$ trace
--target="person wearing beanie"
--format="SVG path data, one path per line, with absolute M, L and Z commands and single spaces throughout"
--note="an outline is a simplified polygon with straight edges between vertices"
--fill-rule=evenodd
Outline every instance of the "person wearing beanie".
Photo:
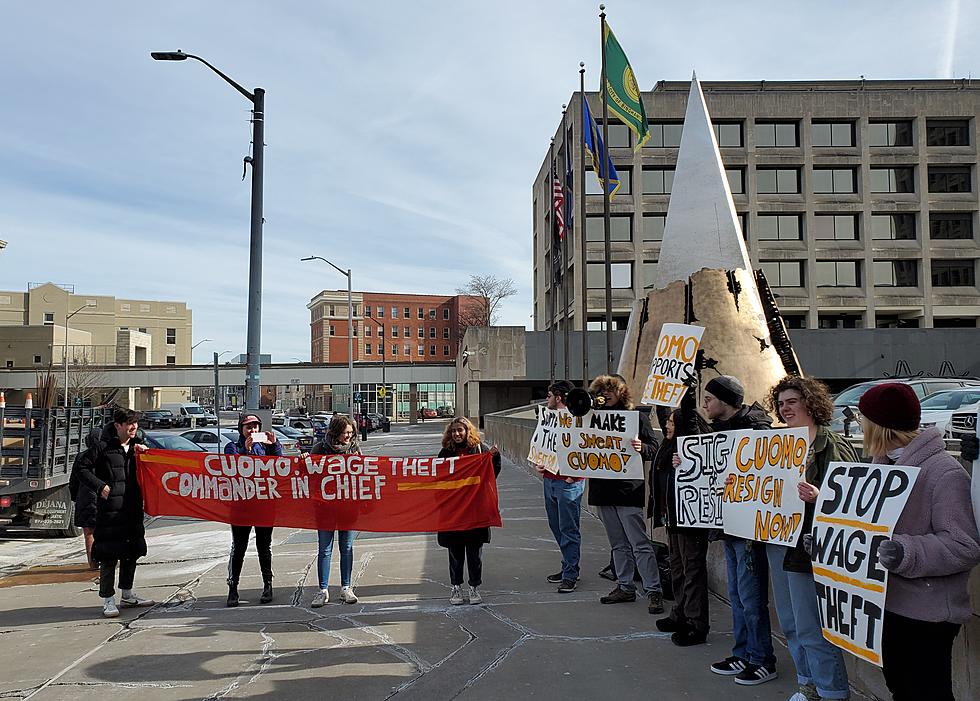
M 226 444 L 224 452 L 229 454 L 257 455 L 262 456 L 269 455 L 282 456 L 282 447 L 274 432 L 263 432 L 259 415 L 245 411 L 241 414 L 238 424 L 239 440 Z M 231 608 L 239 605 L 238 585 L 252 525 L 248 524 L 232 524 L 232 547 L 229 561 L 227 582 L 229 589 L 226 605 Z M 271 546 L 273 527 L 255 526 L 255 542 L 264 584 L 259 603 L 268 603 L 273 599 L 272 584 L 273 576 Z
M 542 479 L 545 505 L 549 526 L 562 555 L 561 570 L 545 577 L 549 583 L 558 584 L 558 593 L 570 593 L 576 589 L 579 576 L 581 541 L 580 525 L 581 501 L 585 486 L 584 478 L 568 477 L 555 474 L 538 465 L 534 465 L 535 470 Z M 549 385 L 547 393 L 546 407 L 551 410 L 565 410 L 565 399 L 574 386 L 568 380 L 558 380 Z
M 942 434 L 935 426 L 919 431 L 921 408 L 913 389 L 901 383 L 885 383 L 867 390 L 858 402 L 864 430 L 864 451 L 877 464 L 895 464 L 918 467 L 919 472 L 891 538 L 880 544 L 877 554 L 879 564 L 890 572 L 882 624 L 882 659 L 885 681 L 895 701 L 918 700 L 952 701 L 952 644 L 962 625 L 972 618 L 968 581 L 971 569 L 980 562 L 980 537 L 972 509 L 970 477 L 960 463 L 946 452 Z

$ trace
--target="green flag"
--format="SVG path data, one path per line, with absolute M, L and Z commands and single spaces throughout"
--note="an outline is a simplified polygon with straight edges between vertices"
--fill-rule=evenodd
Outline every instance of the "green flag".
M 608 24 L 605 24 L 605 77 L 608 109 L 613 113 L 636 134 L 637 139 L 636 150 L 640 149 L 649 138 L 649 130 L 645 111 L 636 79 L 628 60 Z

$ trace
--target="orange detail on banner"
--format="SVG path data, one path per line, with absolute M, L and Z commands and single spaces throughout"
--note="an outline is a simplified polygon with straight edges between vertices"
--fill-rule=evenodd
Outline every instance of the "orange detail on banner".
M 487 453 L 453 458 L 340 455 L 312 455 L 308 458 L 197 453 L 150 449 L 137 455 L 139 479 L 143 494 L 144 510 L 150 516 L 183 516 L 238 525 L 277 526 L 313 529 L 411 533 L 459 530 L 502 525 L 491 455 Z

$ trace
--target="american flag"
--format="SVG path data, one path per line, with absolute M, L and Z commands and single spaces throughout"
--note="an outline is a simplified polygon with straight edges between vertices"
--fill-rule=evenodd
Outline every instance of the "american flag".
M 554 212 L 557 235 L 560 241 L 564 241 L 565 233 L 564 204 L 565 202 L 564 189 L 556 174 L 553 178 L 554 208 Z

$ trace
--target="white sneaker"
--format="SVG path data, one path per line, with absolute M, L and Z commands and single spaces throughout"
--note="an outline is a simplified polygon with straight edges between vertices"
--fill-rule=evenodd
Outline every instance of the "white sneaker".
M 347 604 L 354 604 L 358 602 L 358 598 L 354 593 L 352 586 L 341 587 L 341 592 L 340 596 L 342 601 Z
M 324 589 L 315 594 L 311 603 L 311 608 L 317 608 L 322 607 L 329 602 L 329 589 Z
M 477 587 L 473 586 L 469 588 L 469 603 L 473 605 L 483 604 L 483 599 Z
M 119 617 L 120 613 L 113 598 L 104 601 L 103 616 L 107 618 L 112 618 Z
M 452 588 L 450 597 L 448 602 L 452 605 L 462 605 L 464 602 L 464 598 L 462 594 L 461 587 L 458 585 L 454 585 Z
M 131 594 L 127 597 L 121 597 L 120 602 L 120 607 L 126 608 L 137 607 L 147 607 L 155 605 L 155 600 L 140 597 L 134 594 Z

